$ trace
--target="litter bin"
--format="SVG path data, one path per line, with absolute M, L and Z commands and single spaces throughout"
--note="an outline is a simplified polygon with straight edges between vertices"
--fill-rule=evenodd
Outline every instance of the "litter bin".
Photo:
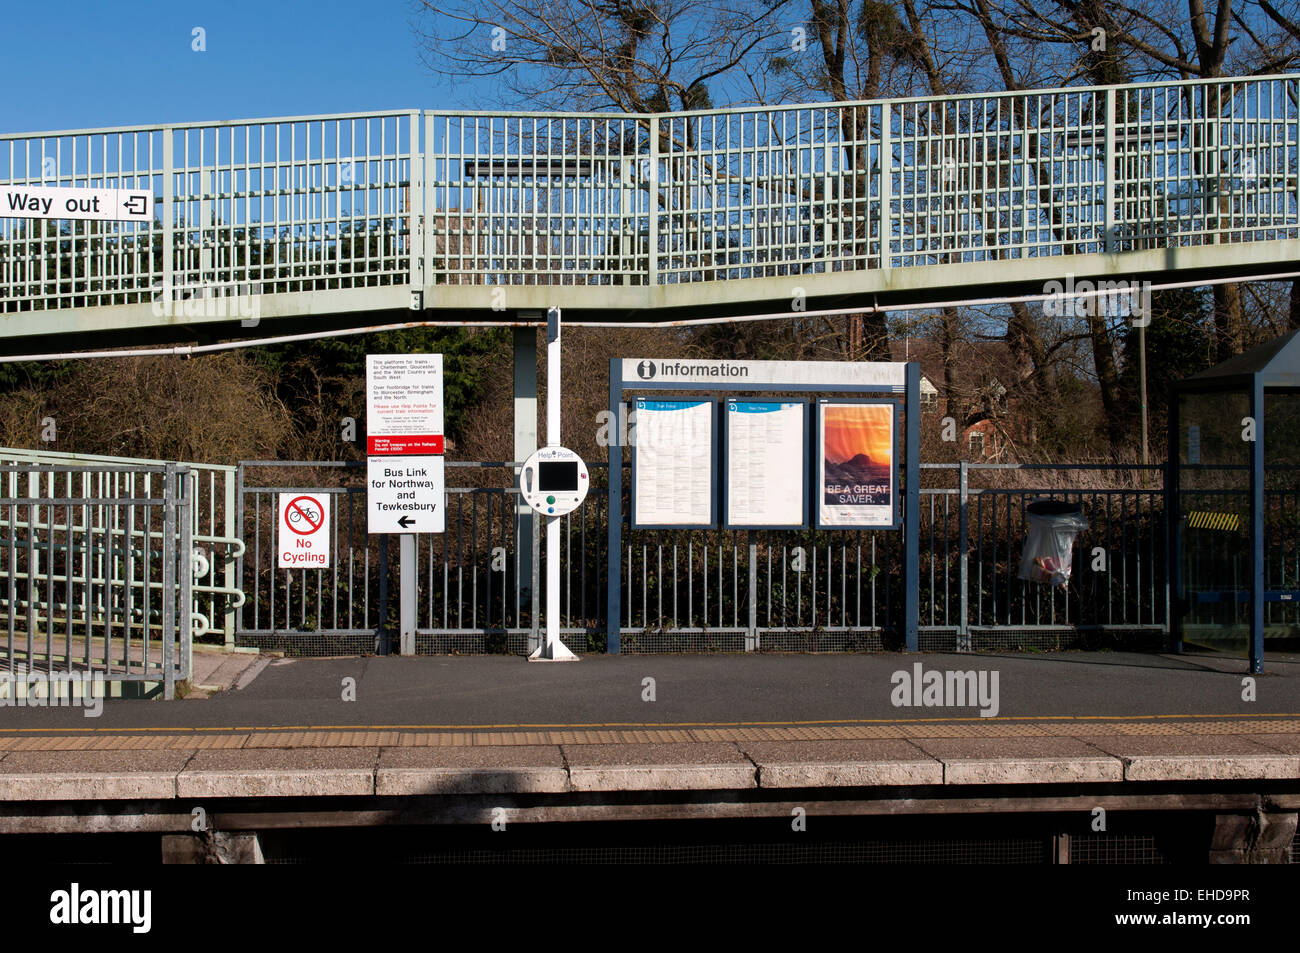
M 1082 513 L 1082 505 L 1054 500 L 1036 500 L 1027 506 L 1027 537 L 1023 548 L 1019 574 L 1020 579 L 1037 583 L 1063 587 L 1068 584 L 1072 570 L 1072 551 L 1075 538 L 1079 532 L 1088 529 L 1089 525 Z

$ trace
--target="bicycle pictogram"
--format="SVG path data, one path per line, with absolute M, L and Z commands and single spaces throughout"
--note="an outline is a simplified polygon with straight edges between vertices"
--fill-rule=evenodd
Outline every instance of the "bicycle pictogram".
M 309 535 L 319 530 L 323 522 L 323 515 L 322 508 L 316 500 L 307 496 L 300 496 L 289 502 L 286 511 L 286 517 L 289 529 L 301 535 Z

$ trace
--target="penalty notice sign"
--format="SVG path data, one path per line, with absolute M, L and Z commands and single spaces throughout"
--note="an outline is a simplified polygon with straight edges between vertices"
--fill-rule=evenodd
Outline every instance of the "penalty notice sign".
M 330 568 L 330 496 L 325 494 L 279 493 L 278 498 L 279 506 L 277 556 L 277 568 Z

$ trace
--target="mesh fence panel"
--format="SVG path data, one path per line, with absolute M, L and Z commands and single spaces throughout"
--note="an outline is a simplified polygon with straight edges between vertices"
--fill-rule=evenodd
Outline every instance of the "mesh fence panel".
M 1072 836 L 1070 840 L 1070 864 L 1165 864 L 1167 860 L 1159 848 L 1156 838 L 1150 835 L 1097 833 Z

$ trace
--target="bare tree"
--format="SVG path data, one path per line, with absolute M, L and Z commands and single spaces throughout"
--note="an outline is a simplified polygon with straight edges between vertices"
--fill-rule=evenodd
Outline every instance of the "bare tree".
M 443 3 L 421 0 L 427 13 L 418 29 L 428 68 L 452 82 L 491 76 L 508 102 L 557 109 L 614 109 L 637 113 L 708 107 L 713 103 L 709 85 L 724 77 L 749 84 L 750 99 L 763 99 L 762 72 L 736 70 L 750 61 L 757 49 L 783 28 L 774 25 L 777 14 L 789 0 L 764 0 L 758 4 L 737 0 L 710 0 L 706 4 L 679 0 L 553 0 L 547 3 L 519 3 L 503 0 Z
M 955 5 L 980 18 L 1001 36 L 1039 44 L 1038 80 L 1065 84 L 1080 79 L 1099 84 L 1170 78 L 1182 79 L 1271 74 L 1300 63 L 1300 19 L 1294 7 L 1285 11 L 1267 0 L 1212 0 L 1208 8 L 1205 0 L 1142 0 L 1045 0 L 957 0 Z M 1213 286 L 1216 356 L 1221 360 L 1242 351 L 1247 337 L 1241 285 L 1233 283 Z M 1218 203 L 1212 221 L 1220 221 L 1229 214 L 1231 198 L 1217 181 L 1232 171 L 1226 164 L 1232 161 L 1225 151 L 1218 168 L 1197 167 L 1197 174 L 1206 184 L 1204 201 Z M 1228 107 L 1232 94 L 1216 86 L 1201 104 L 1188 103 L 1216 116 Z M 1002 25 L 991 27 L 995 10 Z
M 630 0 L 550 0 L 546 3 L 454 0 L 448 7 L 423 0 L 429 16 L 423 37 L 431 68 L 448 78 L 493 77 L 510 103 L 570 109 L 617 109 L 640 114 L 723 105 L 831 99 L 843 103 L 920 93 L 937 96 L 996 87 L 1015 92 L 1041 87 L 1271 73 L 1300 63 L 1300 34 L 1294 0 L 934 0 Z M 1086 346 L 1099 388 L 1107 435 L 1114 447 L 1128 436 L 1121 407 L 1116 318 L 1092 311 L 1070 328 L 1051 327 L 1028 305 L 1014 304 L 1003 312 L 1003 339 L 1015 357 L 1025 392 L 1036 401 L 1056 404 L 1059 361 Z M 839 319 L 806 319 L 777 334 L 775 328 L 721 328 L 708 333 L 710 345 L 731 334 L 745 354 L 833 354 L 850 359 L 882 358 L 888 355 L 888 329 L 882 312 Z M 840 174 L 788 186 L 765 182 L 763 189 L 791 188 L 790 199 L 809 205 L 869 207 L 876 160 L 868 144 L 878 110 L 852 106 L 839 109 Z M 1057 197 L 1040 136 L 998 136 L 997 155 L 976 154 L 983 146 L 961 143 L 959 162 L 1007 175 L 1013 163 L 1028 171 L 1055 240 L 1068 249 L 1074 241 Z M 1213 290 L 1216 350 L 1221 356 L 1241 351 L 1250 337 L 1246 309 L 1262 307 L 1236 284 Z M 852 226 L 813 223 L 814 239 L 831 243 L 830 227 L 845 227 L 852 260 L 870 267 L 874 241 L 867 218 L 855 211 Z M 1197 169 L 1207 221 L 1223 220 L 1230 200 L 1216 181 L 1232 169 L 1220 167 Z M 971 213 L 983 222 L 985 250 L 991 259 L 1004 253 L 995 230 L 998 212 L 976 186 L 965 190 Z M 938 140 L 962 140 L 951 112 L 915 113 L 939 135 L 919 137 L 928 149 Z M 1037 120 L 1019 96 L 1004 121 L 1026 130 Z M 1228 109 L 1233 90 L 1196 101 L 1195 108 L 1208 115 Z M 942 316 L 949 335 L 966 333 L 956 311 Z M 1290 321 L 1300 320 L 1300 281 L 1292 287 Z M 1136 114 L 1137 99 L 1121 96 L 1120 119 Z M 707 269 L 716 248 L 688 248 Z M 1107 157 L 1127 179 L 1132 156 Z M 1136 199 L 1123 218 L 1143 221 Z M 685 121 L 676 134 L 690 137 L 695 126 Z M 940 248 L 940 261 L 955 253 Z

